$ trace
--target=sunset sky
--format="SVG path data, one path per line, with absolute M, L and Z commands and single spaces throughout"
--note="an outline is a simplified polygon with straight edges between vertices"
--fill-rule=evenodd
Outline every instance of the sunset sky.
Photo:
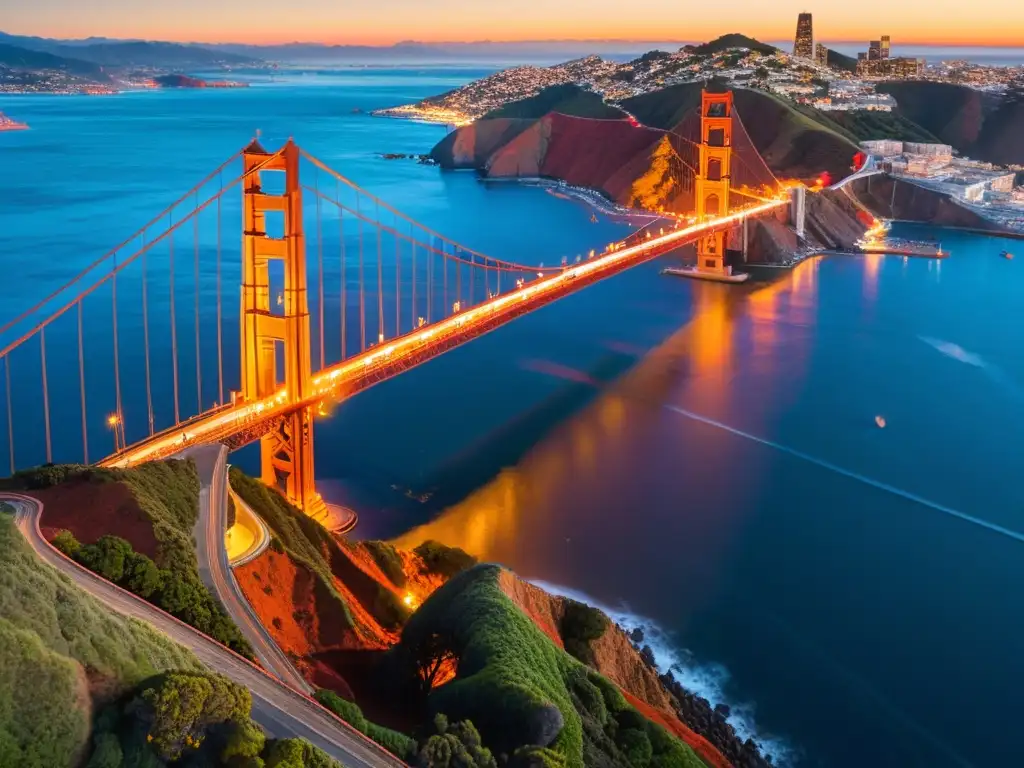
M 769 41 L 792 38 L 798 11 L 814 12 L 816 38 L 825 41 L 868 40 L 889 32 L 895 43 L 1024 46 L 1024 3 L 1020 0 L 853 0 L 806 3 L 787 0 L 727 0 L 722 3 L 693 3 L 682 0 L 533 0 L 286 0 L 176 0 L 172 2 L 129 0 L 30 0 L 0 0 L 4 7 L 0 30 L 10 33 L 57 37 L 110 36 L 184 41 L 275 43 L 296 41 L 385 45 L 404 40 L 432 41 L 593 39 L 702 41 L 735 30 Z

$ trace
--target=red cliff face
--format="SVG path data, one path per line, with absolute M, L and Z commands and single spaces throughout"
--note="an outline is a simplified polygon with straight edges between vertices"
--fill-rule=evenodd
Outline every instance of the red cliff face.
M 567 116 L 557 113 L 551 113 L 542 118 L 492 154 L 483 166 L 489 177 L 543 177 L 563 180 L 572 185 L 600 190 L 617 202 L 628 203 L 633 182 L 648 170 L 652 151 L 664 134 L 660 131 L 636 125 L 627 120 L 602 120 Z

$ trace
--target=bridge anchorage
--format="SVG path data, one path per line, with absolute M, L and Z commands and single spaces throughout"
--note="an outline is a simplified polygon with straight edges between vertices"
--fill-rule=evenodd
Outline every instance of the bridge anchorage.
M 389 206 L 291 141 L 273 152 L 254 140 L 117 247 L 97 259 L 57 290 L 0 326 L 0 430 L 7 426 L 6 447 L 0 439 L 0 466 L 6 460 L 11 472 L 45 463 L 79 463 L 123 467 L 174 456 L 195 445 L 223 443 L 234 449 L 259 442 L 261 478 L 318 521 L 329 522 L 328 507 L 315 488 L 314 421 L 326 408 L 588 285 L 691 244 L 698 248 L 700 274 L 727 277 L 727 232 L 758 216 L 777 216 L 788 204 L 739 122 L 730 95 L 708 95 L 678 130 L 664 134 L 680 173 L 664 187 L 677 190 L 677 216 L 667 216 L 606 247 L 545 267 L 498 259 L 457 243 Z M 242 222 L 241 239 L 224 220 Z M 195 388 L 183 384 L 194 373 Z

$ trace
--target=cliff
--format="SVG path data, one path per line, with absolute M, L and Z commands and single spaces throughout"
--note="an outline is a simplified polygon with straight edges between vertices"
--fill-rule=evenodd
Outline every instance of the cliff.
M 570 184 L 599 190 L 616 203 L 628 206 L 649 204 L 652 191 L 659 205 L 671 206 L 674 193 L 658 145 L 700 101 L 701 84 L 684 84 L 623 101 L 621 107 L 636 119 L 611 119 L 619 111 L 603 112 L 593 103 L 600 98 L 587 92 L 566 96 L 565 86 L 546 89 L 533 98 L 511 104 L 451 133 L 434 148 L 430 156 L 443 167 L 453 169 L 474 168 L 490 178 L 539 177 L 563 180 Z M 812 181 L 825 172 L 837 179 L 849 173 L 857 147 L 847 134 L 807 117 L 782 100 L 756 90 L 735 90 L 735 102 L 753 146 L 778 178 Z
M 858 201 L 879 218 L 922 222 L 939 226 L 970 228 L 996 232 L 1004 231 L 1000 226 L 957 204 L 946 195 L 907 182 L 903 182 L 888 176 L 875 176 L 851 182 L 848 188 Z
M 681 698 L 667 687 L 649 658 L 637 648 L 627 633 L 604 616 L 605 629 L 598 637 L 588 640 L 587 664 L 618 687 L 629 703 L 648 719 L 657 723 L 690 746 L 706 765 L 724 768 L 768 765 L 753 746 L 743 742 L 725 721 L 721 713 L 714 710 L 707 701 L 677 689 L 686 699 Z M 498 582 L 503 593 L 558 647 L 564 649 L 573 643 L 573 631 L 566 620 L 568 609 L 580 606 L 573 601 L 550 594 L 518 578 L 510 572 L 502 571 Z

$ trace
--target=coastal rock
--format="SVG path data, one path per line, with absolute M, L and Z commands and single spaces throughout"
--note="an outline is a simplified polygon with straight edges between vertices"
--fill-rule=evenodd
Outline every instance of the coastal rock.
M 947 195 L 885 175 L 858 179 L 849 185 L 854 196 L 878 218 L 924 222 L 941 226 L 970 228 L 988 231 L 1001 231 L 1000 227 L 955 202 Z

